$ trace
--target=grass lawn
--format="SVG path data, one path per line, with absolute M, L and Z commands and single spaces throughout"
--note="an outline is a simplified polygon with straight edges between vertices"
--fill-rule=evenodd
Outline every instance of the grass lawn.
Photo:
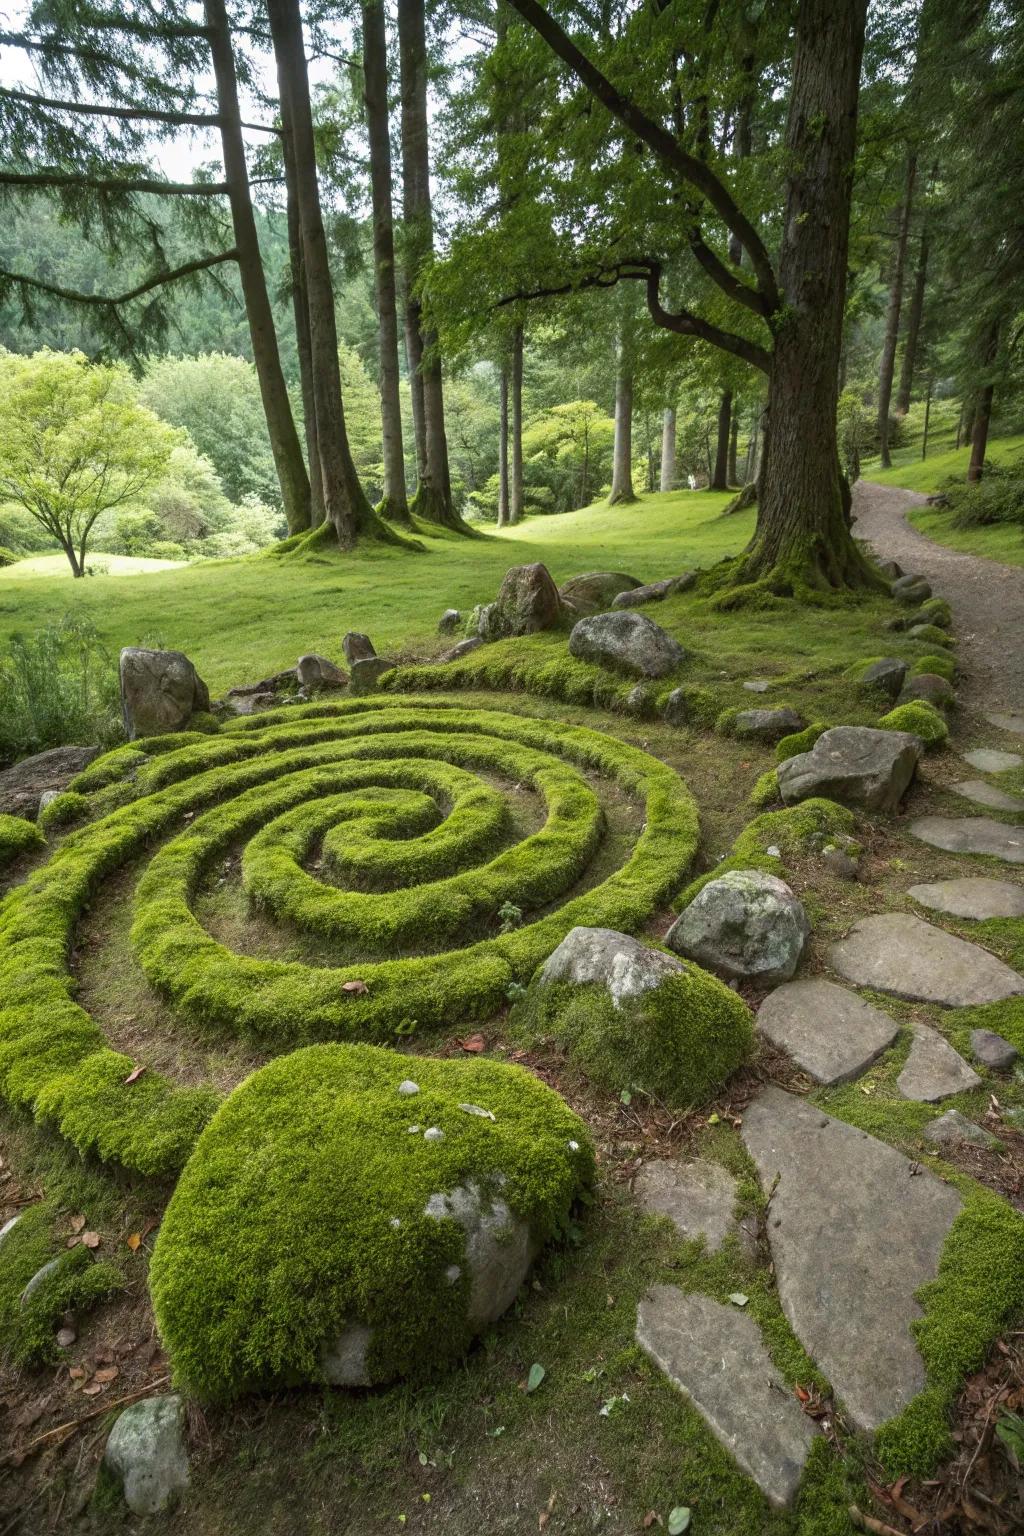
M 88 559 L 88 577 L 102 581 L 107 576 L 131 576 L 149 574 L 154 572 L 183 569 L 185 562 L 100 553 Z M 0 582 L 14 580 L 19 582 L 24 579 L 72 579 L 72 572 L 66 556 L 53 554 L 32 556 L 0 570 Z
M 543 560 L 558 582 L 575 573 L 603 569 L 627 572 L 642 580 L 652 580 L 737 553 L 751 536 L 754 513 L 721 519 L 728 495 L 684 492 L 644 496 L 633 506 L 611 508 L 601 503 L 570 514 L 532 518 L 516 528 L 468 539 L 455 536 L 428 539 L 424 555 L 365 544 L 354 556 L 320 552 L 302 559 L 271 561 L 261 557 L 178 566 L 144 575 L 121 574 L 113 590 L 101 576 L 71 584 L 61 570 L 49 580 L 19 564 L 0 573 L 0 650 L 14 633 L 33 630 L 72 611 L 90 618 L 109 646 L 155 643 L 187 652 L 215 692 L 292 665 L 299 655 L 312 650 L 339 658 L 341 637 L 348 629 L 369 632 L 381 654 L 423 655 L 435 644 L 438 617 L 447 606 L 468 610 L 494 596 L 506 569 L 515 564 Z

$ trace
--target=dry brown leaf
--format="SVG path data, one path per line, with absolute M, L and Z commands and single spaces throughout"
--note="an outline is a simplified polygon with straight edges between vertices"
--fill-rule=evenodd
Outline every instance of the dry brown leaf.
M 81 1242 L 81 1237 L 73 1235 L 66 1240 L 66 1248 L 72 1248 Z
M 352 980 L 342 984 L 341 988 L 342 992 L 360 995 L 365 994 L 370 990 L 364 980 Z
M 460 1046 L 463 1051 L 470 1053 L 482 1053 L 485 1049 L 485 1042 L 483 1036 L 479 1034 L 475 1034 L 464 1039 L 458 1039 L 456 1043 Z
M 538 1519 L 538 1530 L 543 1531 L 548 1523 L 550 1517 L 549 1512 L 545 1510 L 540 1513 Z
M 88 1248 L 95 1249 L 100 1246 L 101 1239 L 99 1234 L 94 1231 L 87 1231 L 82 1234 L 81 1239 L 82 1244 Z
M 131 1251 L 135 1252 L 139 1247 L 141 1243 L 141 1233 L 136 1232 L 129 1235 L 126 1240 L 126 1244 Z
M 105 1390 L 104 1384 L 93 1382 L 82 1388 L 83 1394 L 91 1397 L 99 1394 Z
M 80 1367 L 71 1367 L 69 1371 L 69 1375 L 72 1380 L 84 1380 L 86 1373 L 84 1369 Z
M 135 1067 L 126 1077 L 123 1081 L 125 1085 L 129 1085 L 135 1082 L 145 1073 L 146 1069 L 144 1064 Z
M 103 1384 L 108 1384 L 117 1378 L 119 1374 L 119 1368 L 116 1366 L 109 1366 L 99 1370 L 95 1374 L 94 1380 Z
M 74 1233 L 80 1233 L 86 1225 L 86 1216 L 79 1214 L 71 1216 L 71 1228 Z

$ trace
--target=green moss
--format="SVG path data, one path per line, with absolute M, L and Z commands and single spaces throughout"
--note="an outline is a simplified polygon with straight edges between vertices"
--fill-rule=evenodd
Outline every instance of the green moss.
M 915 616 L 917 622 L 923 621 L 944 629 L 950 628 L 952 624 L 952 612 L 949 604 L 945 599 L 934 597 L 923 603 Z
M 54 1338 L 64 1312 L 83 1313 L 123 1289 L 124 1280 L 116 1265 L 94 1261 L 91 1250 L 80 1246 L 68 1250 L 59 1248 L 53 1236 L 54 1206 L 48 1201 L 25 1209 L 0 1246 L 0 1351 L 12 1365 L 35 1368 L 54 1361 L 60 1354 Z M 23 1303 L 22 1296 L 29 1281 L 49 1262 L 55 1262 L 55 1268 Z
M 927 674 L 936 675 L 941 677 L 951 684 L 955 683 L 957 675 L 956 663 L 953 657 L 947 654 L 938 655 L 934 654 L 927 654 L 917 659 L 911 670 L 911 676 L 915 677 Z
M 665 978 L 657 987 L 616 1007 L 603 985 L 544 984 L 535 979 L 527 995 L 512 1011 L 509 1024 L 515 1036 L 527 1044 L 552 1039 L 596 1085 L 617 1094 L 625 1090 L 646 1094 L 674 1108 L 689 1108 L 708 1101 L 750 1053 L 753 1037 L 750 1012 L 735 992 L 697 966 L 687 966 L 683 973 Z
M 43 808 L 38 818 L 40 827 L 47 832 L 63 828 L 86 819 L 90 813 L 90 802 L 86 796 L 76 791 L 68 790 L 59 794 Z
M 527 1224 L 536 1250 L 561 1231 L 574 1201 L 593 1180 L 593 1155 L 584 1126 L 556 1094 L 522 1069 L 495 1062 L 412 1058 L 366 1046 L 321 1046 L 298 1051 L 258 1071 L 227 1099 L 200 1140 L 166 1208 L 149 1273 L 155 1312 L 177 1383 L 205 1398 L 226 1400 L 254 1387 L 299 1380 L 324 1380 L 321 1355 L 353 1324 L 370 1330 L 364 1370 L 371 1383 L 428 1372 L 463 1351 L 473 1330 L 465 1230 L 450 1214 L 427 1212 L 431 1199 L 473 1186 L 484 1210 L 500 1216 L 501 1204 Z M 397 1090 L 409 1078 L 419 1086 L 411 1097 Z M 423 1131 L 434 1126 L 444 1134 L 426 1141 Z
M 924 701 L 913 701 L 896 707 L 878 720 L 878 728 L 911 733 L 921 740 L 926 750 L 935 750 L 944 745 L 948 738 L 948 725 L 938 710 Z
M 791 757 L 811 750 L 815 743 L 828 727 L 824 722 L 815 722 L 802 730 L 783 737 L 777 744 L 775 749 L 776 761 L 780 763 Z
M 713 727 L 721 707 L 719 697 L 715 690 L 709 687 L 698 685 L 683 685 L 683 692 L 687 709 L 687 717 L 697 728 L 709 730 Z
M 855 823 L 852 811 L 829 800 L 813 798 L 783 810 L 763 813 L 748 824 L 735 841 L 729 856 L 688 885 L 674 903 L 676 910 L 684 909 L 706 884 L 728 871 L 736 869 L 757 869 L 780 876 L 785 875 L 785 860 L 810 850 L 815 839 L 851 833 Z M 769 847 L 778 847 L 780 851 L 777 856 L 766 852 Z
M 756 781 L 749 797 L 750 804 L 757 809 L 763 810 L 774 804 L 778 804 L 780 798 L 777 769 L 770 769 L 761 774 Z
M 23 818 L 0 813 L 0 871 L 24 853 L 44 846 L 45 838 L 37 825 Z

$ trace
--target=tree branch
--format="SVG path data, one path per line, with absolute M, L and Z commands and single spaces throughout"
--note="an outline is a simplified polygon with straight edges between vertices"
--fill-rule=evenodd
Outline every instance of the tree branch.
M 195 259 L 176 268 L 155 273 L 133 288 L 119 295 L 110 296 L 84 293 L 62 287 L 28 275 L 0 269 L 0 285 L 9 282 L 36 289 L 77 304 L 115 309 L 134 300 L 159 287 L 218 265 L 239 259 L 237 248 Z
M 751 310 L 763 319 L 767 319 L 770 312 L 767 302 L 759 290 L 752 287 L 741 279 L 734 270 L 725 265 L 714 250 L 705 243 L 700 226 L 695 223 L 687 233 L 687 241 L 692 254 L 711 279 L 733 301 Z
M 0 98 L 22 102 L 32 106 L 79 115 L 95 115 L 130 121 L 152 121 L 177 126 L 190 126 L 220 128 L 222 121 L 221 115 L 212 113 L 198 113 L 120 106 L 107 103 L 92 103 L 51 98 L 11 88 L 0 88 Z M 279 135 L 280 129 L 274 126 L 244 122 L 240 125 L 246 129 Z
M 80 188 L 106 192 L 149 193 L 157 195 L 195 196 L 224 196 L 228 190 L 227 183 L 179 183 L 143 178 L 134 179 L 91 176 L 83 173 L 68 173 L 46 170 L 36 173 L 25 173 L 0 170 L 0 185 L 56 189 L 65 188 Z
M 730 191 L 706 163 L 684 150 L 675 137 L 617 89 L 581 51 L 537 0 L 509 0 L 510 4 L 537 32 L 595 97 L 632 133 L 654 151 L 675 175 L 694 187 L 704 196 L 748 253 L 761 295 L 770 315 L 779 307 L 779 295 L 773 267 L 759 235 L 737 204 Z

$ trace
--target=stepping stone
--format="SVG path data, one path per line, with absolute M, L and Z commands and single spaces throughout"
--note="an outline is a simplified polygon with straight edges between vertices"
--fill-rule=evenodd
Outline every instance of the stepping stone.
M 688 1295 L 671 1285 L 653 1286 L 639 1305 L 635 1337 L 643 1350 L 693 1404 L 719 1440 L 775 1507 L 789 1506 L 795 1496 L 816 1429 L 774 1367 L 752 1315 L 697 1293 Z
M 634 1192 L 645 1211 L 670 1218 L 683 1238 L 690 1240 L 704 1237 L 708 1252 L 716 1253 L 729 1233 L 738 1231 L 745 1250 L 752 1256 L 757 1242 L 756 1224 L 750 1219 L 738 1224 L 733 1215 L 736 1201 L 736 1181 L 720 1164 L 705 1160 L 684 1164 L 663 1158 L 643 1163 L 634 1180 Z
M 919 1102 L 935 1102 L 956 1093 L 970 1090 L 980 1086 L 981 1079 L 945 1038 L 934 1029 L 921 1025 L 916 1025 L 908 1059 L 897 1080 L 897 1085 L 903 1097 Z
M 1024 714 L 1011 713 L 1007 714 L 996 713 L 985 716 L 986 720 L 997 728 L 1011 734 L 1024 735 Z
M 907 999 L 929 1001 L 952 1007 L 978 1005 L 1024 994 L 1024 978 L 980 947 L 949 934 L 911 914 L 878 914 L 859 920 L 845 938 L 830 946 L 829 962 L 847 981 Z
M 1020 1053 L 1013 1044 L 994 1032 L 979 1028 L 971 1030 L 970 1041 L 971 1051 L 977 1061 L 993 1070 L 1007 1070 L 1014 1065 Z
M 817 1082 L 828 1085 L 846 1082 L 860 1075 L 893 1042 L 901 1027 L 896 1021 L 849 990 L 827 980 L 817 977 L 785 983 L 767 996 L 757 1013 L 757 1024 L 761 1032 L 790 1055 L 799 1067 Z
M 992 749 L 976 749 L 963 754 L 963 760 L 971 766 L 983 772 L 993 773 L 1022 766 L 1024 759 L 1020 754 Z
M 946 851 L 959 853 L 986 854 L 1014 864 L 1024 864 L 1024 829 L 982 817 L 958 818 L 931 816 L 917 819 L 908 826 L 910 833 L 923 842 Z
M 1024 813 L 1024 800 L 984 781 L 976 780 L 955 782 L 951 787 L 954 793 L 986 808 L 1006 812 Z
M 964 877 L 934 883 L 914 885 L 907 892 L 918 903 L 932 910 L 967 919 L 981 920 L 1024 916 L 1024 887 L 1010 882 L 980 877 Z
M 928 1124 L 922 1133 L 925 1138 L 941 1146 L 953 1145 L 966 1143 L 971 1145 L 987 1148 L 997 1145 L 997 1139 L 968 1119 L 955 1109 L 951 1109 Z
M 903 1409 L 925 1385 L 925 1370 L 910 1328 L 922 1315 L 915 1293 L 935 1276 L 946 1235 L 963 1202 L 957 1192 L 926 1172 L 912 1178 L 913 1166 L 902 1154 L 860 1130 L 828 1116 L 807 1102 L 771 1086 L 745 1111 L 741 1133 L 766 1192 L 774 1186 L 767 1227 L 782 1307 L 797 1336 L 831 1383 L 858 1428 L 870 1432 Z

